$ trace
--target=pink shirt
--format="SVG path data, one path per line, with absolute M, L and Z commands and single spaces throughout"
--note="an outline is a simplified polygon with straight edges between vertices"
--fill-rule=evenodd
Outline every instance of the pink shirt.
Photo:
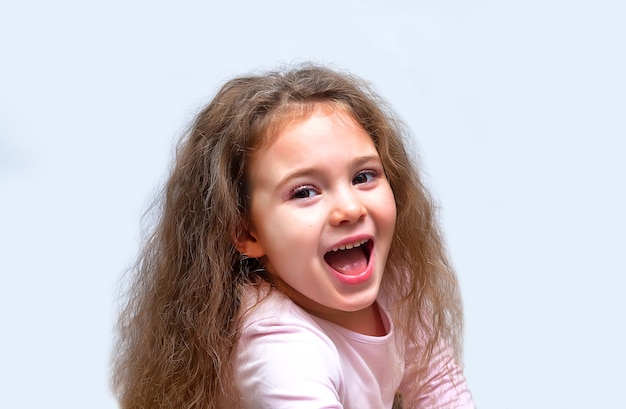
M 351 331 L 325 320 L 310 315 L 277 290 L 272 292 L 261 303 L 243 315 L 242 332 L 234 354 L 235 380 L 246 408 L 296 408 L 391 409 L 395 395 L 403 380 L 405 354 L 403 343 L 394 332 L 393 324 L 387 312 L 381 309 L 381 313 L 387 334 L 381 337 L 365 335 Z M 423 400 L 424 408 L 436 408 L 445 401 L 445 408 L 474 408 L 461 371 L 456 372 L 452 376 L 433 374 L 433 389 Z M 255 304 L 251 294 L 242 307 L 243 311 Z M 434 359 L 433 367 L 436 371 L 438 359 Z M 460 401 L 453 405 L 448 402 Z

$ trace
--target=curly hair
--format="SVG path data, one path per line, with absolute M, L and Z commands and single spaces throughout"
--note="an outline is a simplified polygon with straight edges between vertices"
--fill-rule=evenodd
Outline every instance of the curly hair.
M 233 382 L 230 358 L 238 337 L 238 313 L 244 289 L 260 278 L 267 281 L 257 260 L 248 260 L 252 265 L 244 266 L 234 244 L 244 231 L 248 208 L 247 166 L 250 157 L 282 123 L 285 113 L 307 114 L 318 104 L 338 105 L 354 118 L 373 139 L 396 201 L 397 223 L 381 287 L 381 295 L 387 300 L 396 326 L 412 343 L 415 355 L 409 360 L 405 376 L 414 386 L 423 381 L 427 363 L 437 345 L 448 344 L 460 361 L 462 320 L 461 303 L 455 274 L 448 260 L 436 217 L 435 207 L 421 179 L 417 163 L 407 149 L 408 135 L 382 99 L 363 81 L 355 76 L 312 64 L 306 64 L 281 70 L 239 77 L 228 81 L 201 112 L 179 143 L 173 169 L 154 208 L 158 217 L 132 271 L 132 280 L 119 318 L 113 364 L 112 385 L 122 408 L 212 408 L 237 406 L 237 395 Z M 402 401 L 409 404 L 414 397 L 405 394 Z

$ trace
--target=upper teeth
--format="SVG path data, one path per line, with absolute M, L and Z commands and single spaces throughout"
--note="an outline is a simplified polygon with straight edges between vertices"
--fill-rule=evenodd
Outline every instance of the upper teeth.
M 355 247 L 358 247 L 367 242 L 369 240 L 362 240 L 362 241 L 350 244 L 342 245 L 332 249 L 332 251 L 337 252 L 335 251 L 351 249 Z

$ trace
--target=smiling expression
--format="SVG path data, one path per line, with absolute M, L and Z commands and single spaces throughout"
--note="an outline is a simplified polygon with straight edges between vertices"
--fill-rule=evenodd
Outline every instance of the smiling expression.
M 249 229 L 247 238 L 238 244 L 238 248 L 249 256 L 259 258 L 283 291 L 297 304 L 311 313 L 339 324 L 351 314 L 370 309 L 377 297 L 395 227 L 396 213 L 395 201 L 376 148 L 368 133 L 340 108 L 318 105 L 310 115 L 289 123 L 270 139 L 269 144 L 251 156 L 248 175 L 250 188 Z

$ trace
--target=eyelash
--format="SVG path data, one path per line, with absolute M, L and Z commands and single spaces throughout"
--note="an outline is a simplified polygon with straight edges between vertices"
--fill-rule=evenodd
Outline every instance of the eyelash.
M 295 188 L 289 193 L 288 198 L 290 200 L 305 199 L 309 199 L 314 195 L 300 196 L 303 192 L 304 193 L 312 191 L 316 194 L 319 194 L 319 190 L 312 185 L 302 185 Z M 353 179 L 352 182 L 353 185 L 362 184 L 371 182 L 378 177 L 380 173 L 374 170 L 364 170 L 357 173 Z M 366 176 L 366 180 L 362 182 L 356 182 L 357 178 L 362 176 Z
M 380 173 L 374 170 L 365 170 L 358 172 L 353 179 L 353 184 L 362 184 L 360 183 L 355 183 L 356 179 L 361 176 L 365 175 L 366 177 L 369 176 L 372 178 L 361 183 L 367 183 L 372 181 L 378 177 Z
M 310 191 L 314 191 L 315 193 L 319 193 L 317 189 L 314 186 L 310 185 L 303 185 L 297 187 L 290 192 L 288 196 L 289 200 L 300 199 L 307 199 L 311 197 L 312 196 L 300 197 L 298 195 L 304 192 Z

